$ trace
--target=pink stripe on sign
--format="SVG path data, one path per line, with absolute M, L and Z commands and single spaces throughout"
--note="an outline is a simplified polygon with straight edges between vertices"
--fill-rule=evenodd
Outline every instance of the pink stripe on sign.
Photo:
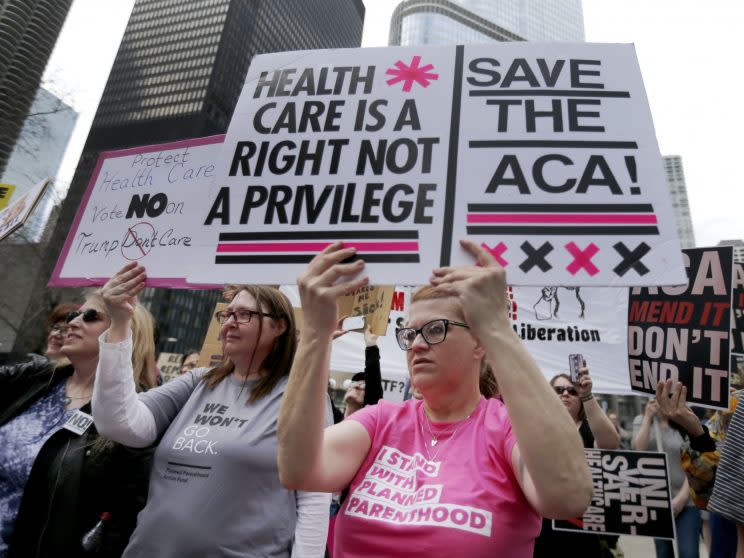
M 467 214 L 467 223 L 556 223 L 561 224 L 565 223 L 594 224 L 657 224 L 657 219 L 655 215 L 617 214 L 580 214 L 558 213 L 531 213 L 509 214 L 487 214 L 483 213 L 475 214 Z
M 266 243 L 222 243 L 217 245 L 217 253 L 252 252 L 256 253 L 275 252 L 317 252 L 321 251 L 331 244 L 330 242 L 293 242 L 289 243 L 271 242 Z M 344 247 L 355 247 L 360 252 L 379 252 L 402 251 L 418 251 L 419 247 L 417 242 L 353 242 L 344 241 Z

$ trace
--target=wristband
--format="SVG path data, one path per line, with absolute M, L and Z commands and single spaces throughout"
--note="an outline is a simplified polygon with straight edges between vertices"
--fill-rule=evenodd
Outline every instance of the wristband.
M 593 399 L 594 399 L 594 397 L 592 393 L 589 394 L 585 396 L 581 396 L 580 399 L 583 402 L 587 402 Z
M 715 451 L 717 447 L 715 442 L 710 435 L 707 425 L 702 425 L 703 430 L 703 434 L 696 437 L 690 436 L 690 447 L 694 450 L 703 453 Z

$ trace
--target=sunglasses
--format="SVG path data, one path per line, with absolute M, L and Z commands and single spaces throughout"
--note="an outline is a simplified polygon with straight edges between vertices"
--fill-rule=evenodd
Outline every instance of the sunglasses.
M 396 333 L 396 337 L 399 347 L 406 352 L 411 349 L 419 332 L 428 345 L 434 345 L 442 342 L 445 340 L 449 326 L 452 325 L 470 329 L 467 324 L 446 319 L 437 319 L 424 324 L 420 329 L 408 328 L 401 328 Z
M 565 392 L 569 392 L 567 393 L 572 396 L 577 396 L 578 392 L 576 388 L 572 386 L 553 386 L 554 391 L 559 395 L 561 395 Z
M 68 324 L 72 321 L 79 316 L 82 316 L 83 321 L 87 323 L 95 322 L 104 319 L 104 314 L 94 309 L 89 309 L 84 311 L 73 311 L 68 313 L 66 317 L 66 323 Z

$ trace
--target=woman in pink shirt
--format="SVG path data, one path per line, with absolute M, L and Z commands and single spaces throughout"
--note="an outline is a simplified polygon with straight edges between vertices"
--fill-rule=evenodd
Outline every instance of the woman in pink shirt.
M 298 281 L 305 324 L 279 417 L 279 469 L 281 482 L 288 488 L 331 492 L 350 486 L 350 493 L 338 515 L 334 557 L 339 558 L 370 556 L 409 556 L 411 547 L 424 556 L 470 556 L 531 557 L 534 540 L 540 529 L 540 517 L 564 518 L 580 516 L 590 501 L 591 484 L 580 437 L 558 399 L 513 330 L 507 316 L 505 272 L 487 251 L 466 240 L 461 245 L 476 258 L 478 265 L 435 269 L 428 285 L 413 296 L 407 326 L 397 332 L 398 343 L 405 352 L 412 383 L 424 398 L 395 404 L 383 401 L 361 410 L 339 424 L 324 429 L 323 412 L 332 337 L 336 322 L 336 298 L 367 284 L 367 277 L 359 277 L 365 262 L 341 263 L 356 252 L 336 242 L 314 258 Z M 491 364 L 503 401 L 481 397 L 478 378 L 486 362 Z M 347 283 L 337 284 L 339 278 L 351 278 Z

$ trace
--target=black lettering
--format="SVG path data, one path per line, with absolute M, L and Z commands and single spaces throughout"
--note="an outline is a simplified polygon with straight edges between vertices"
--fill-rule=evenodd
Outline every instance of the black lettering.
M 552 185 L 546 182 L 543 171 L 544 166 L 549 162 L 554 161 L 560 162 L 567 166 L 573 165 L 573 161 L 569 157 L 558 154 L 549 154 L 540 157 L 535 161 L 532 172 L 533 178 L 537 187 L 547 192 L 554 193 L 559 193 L 569 191 L 576 185 L 576 179 L 567 179 L 563 184 L 557 185 Z
M 394 131 L 400 131 L 405 126 L 410 126 L 412 130 L 420 130 L 421 128 L 420 120 L 417 111 L 416 103 L 414 99 L 407 99 L 404 103 L 394 127 Z
M 204 225 L 211 225 L 215 219 L 219 219 L 223 225 L 230 225 L 229 193 L 229 187 L 221 187 L 205 220 Z
M 486 189 L 486 193 L 494 193 L 498 187 L 508 185 L 517 186 L 520 194 L 530 194 L 529 188 L 516 155 L 504 155 L 501 160 Z M 507 172 L 511 172 L 512 178 L 506 176 Z
M 601 66 L 601 61 L 597 60 L 592 60 L 570 59 L 570 70 L 571 88 L 591 88 L 604 89 L 604 85 L 600 83 L 588 83 L 580 81 L 582 76 L 600 76 L 600 71 L 584 69 L 580 66 L 585 65 Z
M 494 86 L 498 84 L 501 78 L 500 74 L 495 70 L 489 68 L 488 66 L 499 67 L 500 63 L 496 60 L 491 58 L 477 58 L 470 61 L 468 68 L 472 73 L 489 77 L 486 80 L 480 81 L 473 77 L 469 77 L 465 80 L 472 86 L 480 86 L 485 87 Z
M 268 192 L 266 187 L 258 185 L 252 185 L 247 188 L 240 219 L 240 224 L 244 224 L 248 223 L 250 213 L 251 209 L 258 207 L 265 203 L 268 197 Z

